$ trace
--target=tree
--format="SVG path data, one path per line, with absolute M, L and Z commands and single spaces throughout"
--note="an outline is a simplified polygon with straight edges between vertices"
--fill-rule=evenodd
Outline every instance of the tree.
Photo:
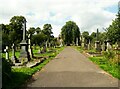
M 41 46 L 44 46 L 45 44 L 46 38 L 47 40 L 47 35 L 45 35 L 42 31 L 41 33 L 33 35 L 32 40 L 31 38 L 31 43 L 37 45 L 41 48 Z
M 46 35 L 47 35 L 46 43 L 47 42 L 48 43 L 49 42 L 50 44 L 50 39 L 53 33 L 52 31 L 52 27 L 51 24 L 45 24 L 43 27 L 43 28 L 42 32 Z
M 41 30 L 38 26 L 36 29 L 36 33 L 38 34 L 42 31 Z
M 29 34 L 32 36 L 35 32 L 36 29 L 34 27 L 30 27 L 27 32 Z
M 48 36 L 48 38 L 53 34 L 52 29 L 51 31 L 52 27 L 51 24 L 45 24 L 43 27 L 43 28 L 42 32 Z
M 103 33 L 99 33 L 99 41 L 102 43 L 107 40 L 107 33 L 105 32 L 101 32 Z
M 94 43 L 96 40 L 96 33 L 94 32 L 92 32 L 90 36 L 91 42 L 92 43 Z
M 120 13 L 118 13 L 117 18 L 114 20 L 113 21 L 111 25 L 107 28 L 107 32 L 108 40 L 109 38 L 112 42 L 113 43 L 118 42 L 116 41 L 120 41 Z
M 9 23 L 10 28 L 9 31 L 10 29 L 9 38 L 10 36 L 11 43 L 13 43 L 17 44 L 21 42 L 22 41 L 23 31 L 21 30 L 25 19 L 25 17 L 21 16 L 15 16 L 11 18 L 10 21 L 10 25 Z
M 85 40 L 85 44 L 88 44 L 90 39 L 89 32 L 88 31 L 84 31 L 82 34 L 82 36 L 83 36 Z
M 66 24 L 62 27 L 61 31 L 61 35 L 64 42 L 64 44 L 69 45 L 73 43 L 76 44 L 76 39 L 78 39 L 78 44 L 79 42 L 80 38 L 79 40 L 80 36 L 80 33 L 79 28 L 76 24 L 76 23 L 72 21 L 70 21 L 66 22 Z
M 9 38 L 9 34 L 10 30 L 9 29 L 9 25 L 0 24 L 0 26 L 2 29 L 1 34 L 2 32 L 2 50 L 3 52 L 6 46 L 11 46 L 10 39 Z

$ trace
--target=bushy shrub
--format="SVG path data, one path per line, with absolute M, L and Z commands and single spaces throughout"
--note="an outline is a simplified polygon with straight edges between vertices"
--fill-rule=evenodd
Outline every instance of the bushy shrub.
M 103 52 L 103 56 L 108 60 L 113 59 L 115 56 L 115 52 L 114 52 L 111 50 Z

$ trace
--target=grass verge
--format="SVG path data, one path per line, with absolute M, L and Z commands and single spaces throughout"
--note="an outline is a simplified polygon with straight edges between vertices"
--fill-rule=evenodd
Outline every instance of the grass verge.
M 12 68 L 12 72 L 11 72 L 9 81 L 5 84 L 4 84 L 3 88 L 6 89 L 18 89 L 18 87 L 20 87 L 23 83 L 24 85 L 25 81 L 29 79 L 29 77 L 30 79 L 32 75 L 43 68 L 47 63 L 51 60 L 60 52 L 65 48 L 63 47 L 59 48 L 55 48 L 54 49 L 53 48 L 54 52 L 47 52 L 43 54 L 42 55 L 43 56 L 49 56 L 49 58 L 44 61 L 37 66 L 36 66 L 32 68 L 26 68 L 28 67 L 20 68 Z M 38 56 L 42 56 L 41 55 L 40 53 Z
M 119 74 L 120 65 L 117 64 L 113 64 L 109 62 L 109 61 L 102 57 L 89 57 L 90 60 L 98 65 L 99 65 L 100 69 L 101 68 L 110 74 L 114 77 L 119 79 L 120 81 L 120 72 Z

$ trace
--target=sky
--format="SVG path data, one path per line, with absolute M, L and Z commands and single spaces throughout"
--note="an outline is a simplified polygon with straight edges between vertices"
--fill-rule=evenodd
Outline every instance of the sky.
M 43 25 L 48 23 L 52 25 L 52 30 L 55 37 L 56 37 L 60 34 L 61 30 L 61 29 L 65 24 L 66 22 L 71 20 L 72 21 L 77 22 L 75 23 L 79 26 L 81 34 L 84 31 L 88 31 L 89 33 L 96 32 L 97 28 L 102 32 L 103 30 L 104 32 L 103 28 L 107 28 L 112 22 L 116 17 L 116 15 L 118 11 L 118 1 L 120 0 L 0 0 L 0 25 L 1 23 L 5 24 L 9 24 L 10 20 L 13 16 L 19 16 L 21 15 L 25 17 L 27 21 L 27 29 L 29 29 L 31 27 L 39 27 L 42 29 L 43 29 Z

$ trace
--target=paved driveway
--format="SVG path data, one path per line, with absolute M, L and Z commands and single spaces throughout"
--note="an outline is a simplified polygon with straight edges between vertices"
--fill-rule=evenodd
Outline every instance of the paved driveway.
M 28 87 L 117 87 L 118 85 L 118 80 L 112 77 L 102 70 L 96 65 L 93 63 L 87 58 L 76 50 L 70 47 L 66 47 L 63 51 L 54 58 L 54 60 L 50 61 L 44 68 L 33 77 L 34 79 L 34 81 L 33 81 L 26 86 Z

